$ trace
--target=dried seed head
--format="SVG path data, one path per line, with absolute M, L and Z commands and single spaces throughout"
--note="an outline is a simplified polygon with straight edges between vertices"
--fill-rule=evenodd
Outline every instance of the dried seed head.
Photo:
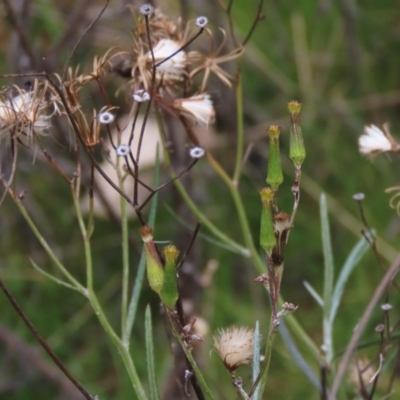
M 396 151 L 400 150 L 400 146 L 395 140 L 389 132 L 387 124 L 384 124 L 383 131 L 374 125 L 366 126 L 364 128 L 364 134 L 360 136 L 358 141 L 360 154 L 368 155 L 373 155 L 378 154 L 383 152 Z
M 206 27 L 208 23 L 208 18 L 204 16 L 200 16 L 196 18 L 196 26 L 202 29 Z
M 178 99 L 173 102 L 173 106 L 179 110 L 185 116 L 192 120 L 195 124 L 199 123 L 203 124 L 207 126 L 215 121 L 215 113 L 210 94 L 204 93 L 182 99 Z
M 98 118 L 99 123 L 102 124 L 106 124 L 104 125 L 110 124 L 115 120 L 115 116 L 110 112 L 107 111 L 99 113 Z
M 161 64 L 157 66 L 157 71 L 160 73 L 172 75 L 180 79 L 182 78 L 185 71 L 186 63 L 186 54 L 183 50 L 179 51 L 181 47 L 180 43 L 176 41 L 169 39 L 164 38 L 159 41 L 153 48 L 153 53 L 156 64 Z M 149 52 L 147 56 L 148 61 L 152 61 L 151 53 Z
M 125 144 L 121 144 L 116 148 L 116 152 L 117 156 L 122 157 L 124 157 L 128 155 L 130 150 L 129 146 Z
M 154 11 L 154 7 L 150 4 L 144 4 L 140 6 L 139 10 L 140 14 L 144 15 L 145 16 L 150 16 Z
M 140 90 L 136 90 L 132 96 L 135 101 L 138 102 L 145 102 L 150 100 L 150 94 L 146 91 L 143 89 L 138 89 Z
M 234 326 L 229 328 L 218 331 L 214 338 L 214 346 L 218 354 L 228 371 L 231 373 L 235 372 L 239 365 L 244 364 L 250 364 L 253 356 L 253 343 L 254 331 L 247 327 L 238 327 Z
M 350 365 L 348 378 L 354 389 L 358 393 L 360 393 L 360 390 L 366 390 L 366 387 L 370 384 L 375 372 L 371 362 L 366 358 L 362 359 L 359 359 L 355 362 Z
M 197 159 L 202 158 L 205 154 L 205 150 L 202 148 L 198 146 L 191 148 L 189 152 L 191 158 Z
M 24 136 L 28 140 L 32 139 L 34 133 L 39 134 L 45 133 L 51 126 L 50 119 L 55 111 L 51 114 L 46 114 L 47 109 L 53 104 L 47 101 L 45 97 L 47 90 L 47 85 L 42 85 L 36 80 L 32 87 L 32 90 L 26 91 L 16 87 L 18 94 L 13 97 L 10 93 L 0 94 L 0 141 L 5 138 L 9 137 L 11 133 L 23 140 Z
M 292 313 L 297 310 L 298 306 L 297 306 L 292 303 L 284 302 L 282 306 L 281 312 L 280 310 L 278 313 L 278 318 L 280 318 L 291 313 Z

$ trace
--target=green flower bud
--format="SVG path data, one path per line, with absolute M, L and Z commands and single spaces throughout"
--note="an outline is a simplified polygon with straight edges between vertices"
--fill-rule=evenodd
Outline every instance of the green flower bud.
M 283 182 L 283 176 L 281 164 L 279 143 L 280 127 L 276 125 L 271 125 L 267 131 L 269 138 L 269 155 L 268 170 L 266 182 L 270 185 L 272 189 L 276 191 L 281 183 Z
M 274 229 L 273 208 L 273 204 L 275 193 L 271 188 L 263 188 L 260 192 L 262 204 L 261 218 L 260 233 L 260 245 L 268 255 L 271 255 L 272 251 L 276 244 L 276 239 Z
M 142 226 L 139 231 L 145 246 L 146 261 L 147 265 L 147 274 L 150 287 L 159 295 L 163 284 L 164 276 L 164 272 L 160 258 L 153 240 L 153 232 L 151 228 L 147 226 Z
M 292 101 L 288 103 L 288 109 L 291 116 L 290 141 L 290 150 L 289 155 L 294 163 L 296 168 L 300 168 L 302 163 L 306 157 L 306 153 L 300 123 L 300 118 L 301 104 L 296 101 Z
M 171 245 L 164 248 L 164 254 L 166 263 L 164 273 L 164 279 L 160 295 L 163 303 L 170 308 L 174 307 L 179 296 L 178 291 L 176 275 L 176 261 L 179 255 L 179 252 L 175 246 Z

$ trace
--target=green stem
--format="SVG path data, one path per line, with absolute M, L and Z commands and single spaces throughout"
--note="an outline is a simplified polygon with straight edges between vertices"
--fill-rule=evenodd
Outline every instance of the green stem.
M 120 197 L 121 222 L 122 244 L 122 289 L 121 312 L 121 329 L 123 341 L 125 344 L 127 338 L 124 336 L 127 331 L 126 327 L 127 323 L 128 298 L 129 282 L 129 233 L 127 210 L 127 204 L 125 199 L 121 196 Z M 124 179 L 121 174 L 120 165 L 120 158 L 117 158 L 116 168 L 119 186 L 122 192 L 124 190 Z
M 244 147 L 244 131 L 243 108 L 243 90 L 242 81 L 240 73 L 240 59 L 237 62 L 237 83 L 236 87 L 237 125 L 237 146 L 235 167 L 233 177 L 233 181 L 235 185 L 239 185 L 238 184 L 240 177 L 242 167 Z
M 89 291 L 93 291 L 93 265 L 92 261 L 91 252 L 90 240 L 85 224 L 81 211 L 79 201 L 78 192 L 74 187 L 76 183 L 71 182 L 71 187 L 72 195 L 78 222 L 81 233 L 83 239 L 85 256 L 87 287 Z
M 256 268 L 259 274 L 265 273 L 265 266 L 254 245 L 254 241 L 251 232 L 248 222 L 243 203 L 239 192 L 237 183 L 231 180 L 227 174 L 217 161 L 213 158 L 211 154 L 208 154 L 207 157 L 210 164 L 216 172 L 226 184 L 229 189 L 234 202 L 239 219 L 239 222 L 246 246 L 249 252 L 249 256 Z
M 84 247 L 86 264 L 88 293 L 88 297 L 92 307 L 98 319 L 104 330 L 110 339 L 118 349 L 127 371 L 134 390 L 137 396 L 141 400 L 146 400 L 147 398 L 130 355 L 128 347 L 124 345 L 110 324 L 102 308 L 99 303 L 93 287 L 93 271 L 92 254 L 89 235 L 88 235 L 81 211 L 78 198 L 73 186 L 71 186 L 73 199 L 76 211 L 78 221 L 84 243 Z
M 95 294 L 93 290 L 89 290 L 89 300 L 96 315 L 105 332 L 116 347 L 120 354 L 124 364 L 129 376 L 132 386 L 139 400 L 147 400 L 147 396 L 144 390 L 140 380 L 128 349 L 122 342 L 111 326 L 101 307 Z

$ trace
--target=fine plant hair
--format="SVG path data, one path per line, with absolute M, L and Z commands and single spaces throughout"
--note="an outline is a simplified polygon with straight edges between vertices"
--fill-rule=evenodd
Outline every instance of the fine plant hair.
M 302 168 L 307 156 L 300 117 L 303 105 L 296 100 L 286 99 L 289 133 L 274 123 L 266 129 L 268 151 L 260 156 L 269 161 L 260 181 L 259 230 L 255 231 L 249 220 L 249 210 L 240 187 L 246 165 L 253 150 L 251 143 L 246 149 L 243 88 L 241 65 L 246 56 L 246 49 L 263 19 L 264 0 L 260 0 L 252 11 L 253 19 L 248 32 L 238 34 L 232 12 L 234 1 L 216 1 L 215 6 L 226 18 L 226 27 L 213 27 L 206 15 L 176 22 L 153 4 L 130 5 L 126 8 L 132 15 L 132 32 L 92 61 L 92 70 L 85 72 L 73 62 L 80 48 L 100 23 L 110 4 L 107 0 L 79 37 L 67 29 L 49 54 L 49 59 L 41 59 L 33 52 L 26 32 L 10 2 L 5 0 L 7 15 L 30 61 L 30 72 L 1 75 L 10 82 L 0 90 L 0 179 L 2 186 L 0 205 L 12 202 L 53 265 L 50 272 L 31 257 L 30 261 L 36 272 L 63 289 L 83 296 L 118 356 L 132 392 L 123 396 L 144 400 L 161 399 L 161 381 L 154 337 L 154 319 L 163 319 L 167 338 L 174 360 L 170 367 L 174 389 L 168 398 L 220 399 L 234 395 L 243 400 L 267 398 L 278 333 L 280 333 L 295 366 L 303 373 L 316 396 L 325 400 L 339 399 L 349 392 L 362 399 L 372 399 L 377 394 L 390 398 L 399 357 L 389 349 L 398 335 L 398 324 L 390 321 L 390 289 L 398 290 L 394 278 L 400 267 L 399 255 L 388 268 L 380 251 L 376 233 L 368 224 L 362 208 L 363 196 L 355 196 L 364 228 L 360 239 L 353 248 L 336 278 L 328 214 L 328 198 L 321 194 L 320 211 L 323 263 L 323 294 L 308 281 L 303 284 L 322 311 L 320 339 L 306 330 L 295 312 L 301 304 L 282 296 L 292 237 L 299 234 L 294 223 L 301 208 Z M 200 321 L 185 303 L 185 290 L 190 286 L 185 268 L 189 263 L 198 271 L 196 248 L 202 234 L 218 248 L 242 258 L 250 269 L 254 287 L 261 287 L 268 321 L 260 321 L 251 314 L 252 327 L 239 319 L 229 327 L 219 326 L 210 334 L 200 329 Z M 29 204 L 31 194 L 21 166 L 26 156 L 33 160 L 31 169 L 44 162 L 58 178 L 57 185 L 68 188 L 83 250 L 80 261 L 84 266 L 84 275 L 66 264 Z M 344 350 L 337 350 L 334 329 L 348 279 L 370 248 L 384 273 Z M 118 317 L 108 312 L 96 286 L 96 267 L 93 242 L 99 223 L 97 203 L 102 204 L 120 232 L 121 256 Z M 218 121 L 215 81 L 235 95 L 236 111 L 235 154 L 233 168 L 226 167 L 212 147 L 206 145 L 202 135 Z M 233 203 L 237 233 L 216 225 L 196 195 L 197 172 L 216 175 L 225 186 L 225 200 Z M 0 287 L 11 305 L 40 345 L 81 395 L 88 400 L 97 399 L 93 383 L 88 390 L 86 377 L 71 372 L 32 321 L 22 299 L 16 298 L 0 271 Z M 185 205 L 185 216 L 181 217 L 179 207 L 171 211 L 173 223 L 161 239 L 168 244 L 161 249 L 156 216 L 164 211 L 164 197 L 173 194 Z M 381 308 L 382 323 L 377 326 L 380 340 L 363 343 L 360 338 L 383 295 L 385 300 Z M 159 144 L 152 155 L 152 179 L 144 172 L 145 143 L 151 133 L 151 123 L 157 127 Z M 208 353 L 213 345 L 214 351 L 209 363 L 216 363 L 225 370 L 226 384 L 221 384 L 208 375 L 201 352 Z M 141 310 L 144 315 L 143 338 L 137 339 L 133 327 Z M 70 49 L 62 64 L 50 56 L 67 42 Z M 289 189 L 284 184 L 283 165 L 289 165 L 293 178 Z M 132 353 L 133 346 L 144 347 L 146 356 L 143 362 Z M 383 389 L 379 387 L 380 376 L 391 369 L 389 384 Z M 118 194 L 118 213 L 104 192 Z M 139 228 L 133 231 L 131 218 L 136 218 Z M 139 299 L 145 291 L 147 305 L 143 306 Z M 285 191 L 290 193 L 291 205 L 287 206 Z M 369 350 L 367 360 L 360 355 L 363 349 Z M 156 317 L 150 303 L 159 305 Z M 83 11 L 77 8 L 75 18 Z M 371 370 L 369 381 L 364 376 Z

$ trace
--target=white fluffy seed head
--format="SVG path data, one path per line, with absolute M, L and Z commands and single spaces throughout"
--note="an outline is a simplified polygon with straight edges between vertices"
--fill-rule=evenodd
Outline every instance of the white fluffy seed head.
M 214 338 L 214 346 L 218 354 L 228 371 L 232 373 L 242 364 L 250 364 L 253 356 L 253 343 L 254 331 L 247 327 L 238 327 L 234 326 L 229 328 L 218 331 Z
M 124 157 L 128 155 L 130 150 L 129 146 L 125 144 L 121 144 L 116 148 L 116 152 L 117 156 L 122 157 Z
M 200 16 L 196 18 L 196 26 L 202 29 L 203 28 L 207 26 L 208 22 L 208 18 L 204 16 Z
M 205 150 L 202 148 L 198 146 L 191 148 L 189 152 L 191 158 L 197 159 L 202 158 L 205 154 Z
M 173 104 L 177 108 L 186 116 L 190 119 L 196 124 L 200 123 L 201 124 L 207 126 L 215 121 L 215 112 L 212 101 L 210 95 L 206 93 L 202 93 L 186 98 L 180 99 L 176 99 Z
M 145 16 L 150 16 L 154 11 L 154 7 L 150 4 L 144 4 L 140 6 L 139 10 L 140 14 L 144 15 Z
M 374 125 L 364 126 L 364 134 L 360 136 L 358 142 L 359 146 L 359 150 L 362 154 L 367 155 L 372 155 L 384 152 L 392 151 L 396 149 L 398 145 L 388 132 L 382 130 Z
M 115 116 L 110 112 L 106 111 L 105 112 L 99 113 L 98 118 L 99 123 L 102 124 L 106 124 L 104 125 L 110 124 L 115 120 Z

